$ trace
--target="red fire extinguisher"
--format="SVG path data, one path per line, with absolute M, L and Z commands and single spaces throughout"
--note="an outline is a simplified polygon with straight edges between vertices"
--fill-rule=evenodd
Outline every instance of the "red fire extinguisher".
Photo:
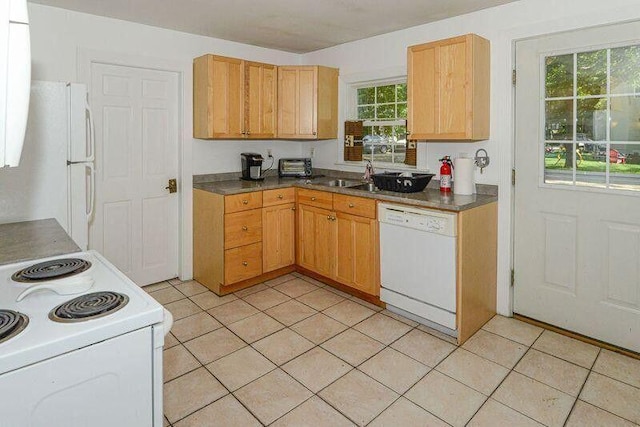
M 449 156 L 445 156 L 441 159 L 439 159 L 442 163 L 440 170 L 440 191 L 446 193 L 451 192 L 452 172 L 453 165 L 451 160 Z

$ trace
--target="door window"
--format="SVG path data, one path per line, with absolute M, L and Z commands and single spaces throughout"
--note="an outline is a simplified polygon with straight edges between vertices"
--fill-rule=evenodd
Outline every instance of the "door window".
M 544 138 L 541 148 L 543 160 L 543 180 L 545 184 L 569 186 L 579 189 L 589 188 L 640 191 L 640 44 L 561 54 L 543 56 L 542 73 L 544 93 L 542 106 Z

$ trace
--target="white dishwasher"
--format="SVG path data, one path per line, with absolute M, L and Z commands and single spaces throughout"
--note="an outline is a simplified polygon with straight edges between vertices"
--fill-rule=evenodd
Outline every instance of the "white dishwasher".
M 456 327 L 456 252 L 457 214 L 440 211 L 379 203 L 378 208 L 378 216 L 380 224 L 381 288 L 380 299 L 387 304 L 389 310 L 408 317 L 453 336 L 457 336 Z

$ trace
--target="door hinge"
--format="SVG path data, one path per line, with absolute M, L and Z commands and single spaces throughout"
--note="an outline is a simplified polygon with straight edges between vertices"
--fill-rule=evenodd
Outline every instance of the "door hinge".
M 511 285 L 513 288 L 515 281 L 515 276 L 514 269 L 511 269 L 511 273 L 510 280 Z
M 515 87 L 517 80 L 517 73 L 515 69 L 513 69 L 512 72 L 512 83 Z
M 511 179 L 512 186 L 515 186 L 516 180 L 516 172 L 515 168 L 512 168 Z

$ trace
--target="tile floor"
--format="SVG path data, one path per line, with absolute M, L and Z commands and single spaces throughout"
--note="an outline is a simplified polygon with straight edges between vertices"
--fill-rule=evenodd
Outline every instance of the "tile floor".
M 180 427 L 207 426 L 441 426 L 628 426 L 640 425 L 640 362 L 509 318 L 496 316 L 460 348 L 420 325 L 345 294 L 312 279 L 293 273 L 220 298 L 195 281 L 170 280 L 144 288 L 175 315 L 175 324 L 166 341 L 164 355 L 164 401 L 165 425 Z

